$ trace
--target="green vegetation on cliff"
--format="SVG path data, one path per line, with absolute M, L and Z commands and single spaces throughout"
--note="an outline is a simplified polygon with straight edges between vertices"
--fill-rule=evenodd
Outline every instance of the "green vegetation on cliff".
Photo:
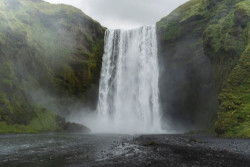
M 216 124 L 216 131 L 220 134 L 227 136 L 234 137 L 250 137 L 250 37 L 250 1 L 245 1 L 238 4 L 237 5 L 236 9 L 242 13 L 241 18 L 246 19 L 244 25 L 246 29 L 248 40 L 248 44 L 241 56 L 240 56 L 238 64 L 235 67 L 231 72 L 228 78 L 219 95 L 219 99 L 221 103 L 219 110 L 218 117 Z
M 188 90 L 192 90 L 192 92 L 185 92 L 185 96 L 189 97 L 194 100 L 187 99 L 187 103 L 192 104 L 191 108 L 185 107 L 195 121 L 198 117 L 201 122 L 211 126 L 216 119 L 215 115 L 218 111 L 218 117 L 215 127 L 216 132 L 221 135 L 233 137 L 250 137 L 250 126 L 249 121 L 250 107 L 249 109 L 250 101 L 249 93 L 250 85 L 249 81 L 250 75 L 249 59 L 250 55 L 249 53 L 250 9 L 250 0 L 191 0 L 174 11 L 168 16 L 164 18 L 157 24 L 160 48 L 159 51 L 161 59 L 166 59 L 180 68 L 188 69 L 187 75 L 193 76 L 185 78 L 184 84 Z M 209 85 L 214 85 L 219 98 L 219 111 L 216 106 L 216 102 L 211 97 L 208 90 Z M 210 68 L 211 61 L 213 80 L 208 82 L 202 78 L 209 72 L 206 68 Z M 177 104 L 182 98 L 180 97 L 176 99 Z
M 72 101 L 85 100 L 84 92 L 98 81 L 100 73 L 104 41 L 103 42 L 104 29 L 101 25 L 87 16 L 78 9 L 65 5 L 53 5 L 40 0 L 2 0 L 0 3 L 0 17 L 1 21 L 0 28 L 0 132 L 32 132 L 52 130 L 57 130 L 61 128 L 57 122 L 57 116 L 42 108 L 49 108 L 49 106 L 44 106 L 40 103 L 45 99 L 53 101 L 54 105 L 61 106 L 59 113 L 68 113 L 66 106 L 70 105 Z M 44 94 L 47 97 L 40 97 Z M 42 91 L 42 95 L 38 94 Z
M 29 133 L 44 132 L 59 131 L 63 131 L 66 124 L 64 119 L 63 119 L 59 116 L 44 109 L 35 108 L 34 117 L 27 125 L 21 123 L 19 124 L 17 123 L 9 124 L 5 122 L 0 122 L 0 132 L 3 133 L 10 133 L 8 132 L 15 133 Z
M 216 123 L 216 131 L 220 134 L 227 136 L 234 137 L 250 137 L 250 45 L 248 47 L 241 57 L 238 64 L 232 71 L 226 84 L 219 95 L 219 99 L 221 102 L 218 115 L 218 119 Z

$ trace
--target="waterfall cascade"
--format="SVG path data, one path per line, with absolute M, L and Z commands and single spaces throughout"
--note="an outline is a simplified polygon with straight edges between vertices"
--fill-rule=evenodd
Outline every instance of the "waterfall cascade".
M 158 97 L 158 84 L 159 72 L 157 54 L 157 43 L 155 26 L 146 26 L 132 30 L 107 30 L 105 34 L 105 44 L 100 85 L 99 89 L 98 114 L 102 125 L 103 131 L 107 132 L 124 133 L 122 132 L 141 133 L 158 133 L 161 131 L 160 118 L 160 113 Z

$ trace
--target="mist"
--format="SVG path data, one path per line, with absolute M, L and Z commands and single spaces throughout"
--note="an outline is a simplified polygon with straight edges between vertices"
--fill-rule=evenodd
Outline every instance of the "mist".
M 138 134 L 145 133 L 161 133 L 165 132 L 161 128 L 160 116 L 161 116 L 158 98 L 158 85 L 159 73 L 157 57 L 156 30 L 156 26 L 149 26 L 131 30 L 106 30 L 105 41 L 105 48 L 99 88 L 99 97 L 97 111 L 91 114 L 82 114 L 82 121 L 78 120 L 91 128 L 93 132 Z M 78 117 L 73 115 L 71 119 Z

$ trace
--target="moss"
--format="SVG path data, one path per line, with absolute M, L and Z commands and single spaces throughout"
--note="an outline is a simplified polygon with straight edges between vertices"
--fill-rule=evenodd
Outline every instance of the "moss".
M 198 17 L 196 16 L 200 17 L 204 17 L 206 16 L 208 11 L 207 12 L 207 7 L 209 4 L 209 0 L 201 0 L 203 1 L 197 0 L 192 0 L 194 1 L 190 1 L 190 3 L 187 3 L 183 5 L 183 8 L 185 8 L 185 11 L 189 11 L 190 12 L 185 12 L 185 16 L 184 14 L 180 21 L 181 23 L 186 22 L 190 22 L 188 21 L 195 19 L 193 18 L 198 19 L 194 17 Z
M 35 111 L 36 117 L 33 119 L 32 119 L 30 123 L 26 125 L 14 124 L 7 124 L 6 122 L 0 121 L 0 133 L 34 133 L 39 132 L 58 131 L 63 131 L 63 127 L 62 126 L 58 121 L 58 116 L 44 109 L 38 108 L 36 106 L 36 113 Z
M 247 42 L 247 29 L 239 27 L 242 26 L 237 24 L 239 23 L 235 23 L 235 16 L 234 14 L 237 9 L 236 8 L 230 12 L 226 16 L 222 18 L 215 24 L 209 25 L 207 29 L 203 32 L 203 45 L 207 56 L 209 56 L 213 66 L 215 83 L 217 87 L 217 91 L 220 91 L 227 79 L 232 69 L 237 65 L 238 61 L 244 50 L 246 46 Z
M 216 99 L 211 81 L 210 69 L 207 58 L 205 56 L 203 48 L 203 42 L 202 35 L 208 24 L 210 14 L 209 1 L 203 0 L 202 1 L 192 0 L 181 6 L 157 23 L 157 31 L 159 48 L 158 49 L 160 61 L 159 60 L 160 66 L 164 67 L 160 79 L 161 86 L 160 89 L 161 103 L 167 119 L 170 117 L 177 119 L 172 122 L 180 122 L 185 124 L 181 126 L 190 127 L 199 127 L 199 129 L 212 126 L 215 115 L 214 109 L 216 106 L 216 100 L 211 100 L 207 103 L 210 98 Z M 170 87 L 172 91 L 168 91 Z
M 220 93 L 219 96 L 221 103 L 219 111 L 218 119 L 216 123 L 216 131 L 220 134 L 227 136 L 234 137 L 250 137 L 250 128 L 249 124 L 250 120 L 250 56 L 249 58 L 250 52 L 250 40 L 248 46 L 242 55 L 237 66 L 233 69 L 224 87 Z M 250 32 L 248 29 L 249 34 L 250 36 Z
M 0 2 L 0 17 L 2 24 L 0 24 L 0 85 L 1 99 L 0 111 L 1 121 L 6 123 L 7 126 L 17 127 L 18 126 L 29 126 L 32 121 L 41 116 L 34 107 L 33 103 L 40 104 L 39 100 L 35 102 L 32 96 L 32 91 L 41 90 L 51 99 L 56 99 L 54 105 L 61 109 L 59 113 L 68 113 L 67 107 L 70 103 L 75 100 L 84 102 L 84 94 L 90 86 L 97 83 L 101 67 L 101 59 L 103 52 L 103 46 L 104 28 L 98 23 L 86 15 L 80 10 L 71 6 L 63 5 L 53 5 L 43 1 L 23 0 L 4 0 Z M 41 126 L 37 124 L 33 122 L 34 126 Z M 36 129 L 43 129 L 40 127 Z
M 200 128 L 206 124 L 207 128 L 211 128 L 215 121 L 218 108 L 216 107 L 217 103 L 214 97 L 210 94 L 214 89 L 214 84 L 219 100 L 219 105 L 218 119 L 215 126 L 217 132 L 221 135 L 233 137 L 249 137 L 249 121 L 248 117 L 249 113 L 248 105 L 249 101 L 249 79 L 249 65 L 247 67 L 249 54 L 248 49 L 249 42 L 250 2 L 246 0 L 191 0 L 186 3 L 175 10 L 169 15 L 157 23 L 157 28 L 159 48 L 160 62 L 169 71 L 162 72 L 171 80 L 166 82 L 163 78 L 161 84 L 166 85 L 166 89 L 174 85 L 174 90 L 180 96 L 172 98 L 166 107 L 167 112 L 171 114 L 171 110 L 173 117 L 177 114 L 188 116 L 192 125 Z M 167 72 L 176 70 L 176 67 L 180 71 L 184 68 L 185 80 L 183 80 L 179 73 L 174 76 Z M 207 59 L 211 62 L 213 77 L 212 79 L 209 75 L 210 64 Z M 182 93 L 182 88 L 185 84 L 185 90 L 192 90 Z M 169 99 L 162 98 L 163 104 Z M 199 92 L 206 92 L 204 95 Z M 187 117 L 183 122 L 188 121 Z M 161 95 L 163 98 L 167 95 Z

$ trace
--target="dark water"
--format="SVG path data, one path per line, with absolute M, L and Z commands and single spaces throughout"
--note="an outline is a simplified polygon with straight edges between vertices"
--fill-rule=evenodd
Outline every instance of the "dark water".
M 32 166 L 86 166 L 92 166 L 106 160 L 119 156 L 125 152 L 127 148 L 131 147 L 125 142 L 132 139 L 132 136 L 118 135 L 107 135 L 83 134 L 61 133 L 46 133 L 44 134 L 20 134 L 4 135 L 0 135 L 0 166 L 23 166 L 27 167 Z M 124 147 L 125 144 L 128 147 Z
M 201 135 L 189 135 L 185 134 L 173 135 L 144 135 L 136 136 L 124 135 L 90 134 L 54 133 L 45 133 L 43 134 L 24 134 L 0 135 L 0 167 L 83 167 L 87 166 L 96 167 L 142 167 L 147 166 L 154 167 L 171 166 L 169 167 L 185 166 L 189 167 L 198 166 L 221 167 L 219 166 L 234 167 L 238 166 L 245 167 L 250 167 L 250 139 L 235 139 L 219 138 L 211 136 Z

